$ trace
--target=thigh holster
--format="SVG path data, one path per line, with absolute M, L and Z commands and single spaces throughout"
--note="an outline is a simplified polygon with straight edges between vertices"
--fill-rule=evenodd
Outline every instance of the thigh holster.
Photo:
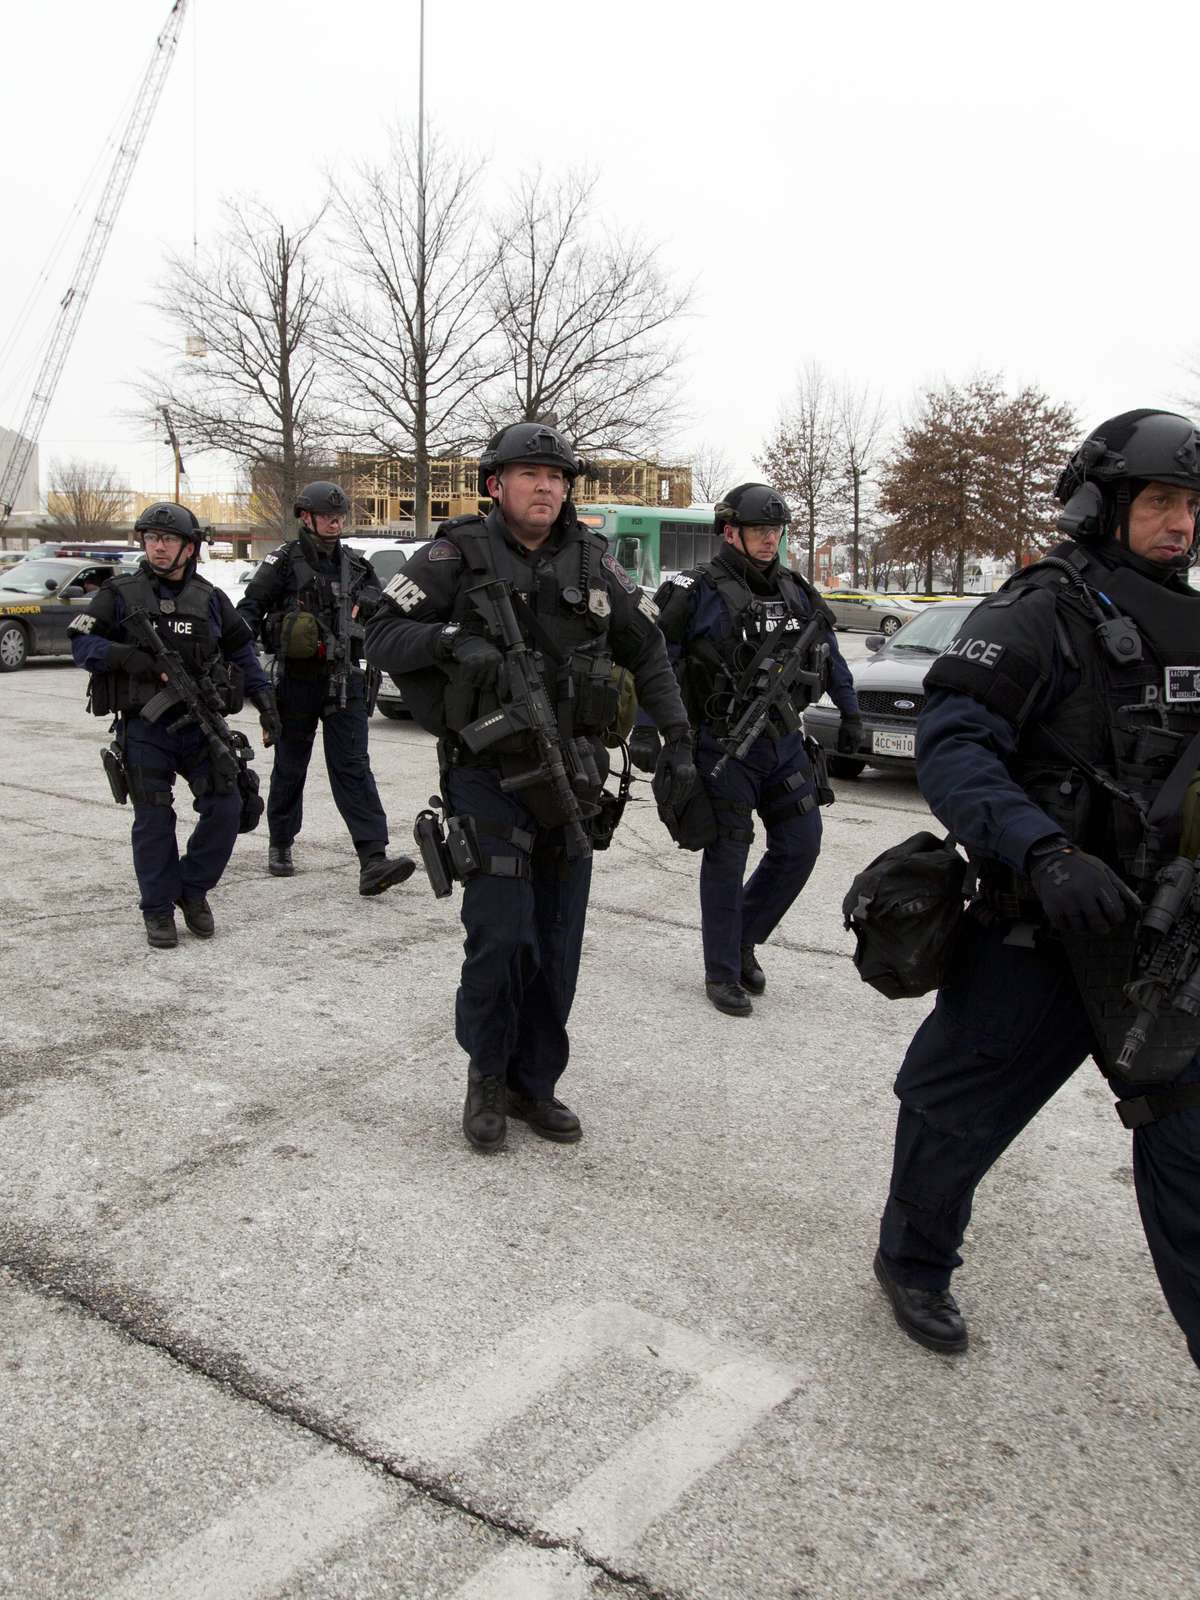
M 507 827 L 487 819 L 453 816 L 447 821 L 447 845 L 455 875 L 463 882 L 474 876 L 483 875 L 527 880 L 530 876 L 530 855 L 536 838 L 531 831 L 515 827 Z M 489 848 L 488 840 L 516 847 L 510 854 Z
M 764 823 L 769 826 L 795 816 L 805 815 L 817 808 L 817 800 L 811 792 L 800 795 L 796 792 L 809 786 L 808 774 L 798 771 L 763 791 L 761 813 Z
M 714 797 L 712 802 L 716 823 L 718 839 L 726 839 L 749 846 L 755 838 L 751 808 L 720 797 Z
M 173 774 L 170 770 L 149 768 L 139 765 L 128 765 L 127 778 L 130 796 L 136 805 L 170 807 L 173 803 Z

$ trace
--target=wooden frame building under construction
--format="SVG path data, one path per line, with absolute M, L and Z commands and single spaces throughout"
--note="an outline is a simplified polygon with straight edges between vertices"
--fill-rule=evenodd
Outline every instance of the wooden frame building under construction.
M 343 451 L 338 458 L 336 475 L 352 501 L 352 521 L 356 528 L 411 528 L 415 511 L 415 462 L 412 457 L 370 456 Z M 646 460 L 603 459 L 589 463 L 589 472 L 575 484 L 574 498 L 581 502 L 687 507 L 693 498 L 690 466 L 668 466 Z M 487 510 L 490 502 L 477 496 L 478 457 L 433 458 L 429 464 L 430 483 L 429 510 L 431 524 L 453 517 Z

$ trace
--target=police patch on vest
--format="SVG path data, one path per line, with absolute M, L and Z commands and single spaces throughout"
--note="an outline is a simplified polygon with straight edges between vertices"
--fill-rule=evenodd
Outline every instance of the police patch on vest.
M 643 594 L 639 600 L 637 609 L 652 623 L 657 623 L 660 614 L 659 609 L 649 597 Z
M 635 593 L 637 586 L 625 569 L 609 551 L 602 556 L 602 565 L 610 571 L 625 591 L 629 593 Z
M 383 590 L 384 596 L 390 599 L 397 608 L 406 614 L 414 609 L 427 597 L 420 585 L 401 571 L 396 573 Z
M 686 589 L 694 585 L 694 580 L 692 577 L 682 573 L 678 573 L 671 576 L 669 580 L 673 586 Z
M 1165 697 L 1168 702 L 1181 703 L 1200 703 L 1200 666 L 1181 665 L 1173 666 L 1168 665 L 1165 669 Z
M 89 614 L 80 614 L 72 619 L 67 631 L 83 634 L 91 632 L 96 624 L 96 618 Z
M 607 618 L 611 613 L 611 603 L 607 591 L 602 589 L 589 589 L 588 610 L 600 618 Z
M 427 553 L 427 559 L 431 561 L 462 560 L 462 552 L 453 542 L 440 538 L 431 544 Z
M 994 669 L 1003 656 L 1005 647 L 997 643 L 983 639 L 963 637 L 955 640 L 942 654 L 944 658 L 958 658 L 989 669 Z

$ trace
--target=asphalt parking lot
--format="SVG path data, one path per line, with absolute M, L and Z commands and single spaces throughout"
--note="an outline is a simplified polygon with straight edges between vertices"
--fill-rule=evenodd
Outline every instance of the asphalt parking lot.
M 1200 1381 L 1159 1293 L 1135 1213 L 1129 1145 L 1098 1072 L 1083 1068 L 981 1189 L 957 1290 L 971 1327 L 971 1351 L 957 1361 L 924 1352 L 900 1335 L 870 1272 L 877 1217 L 889 1170 L 895 1065 L 927 1002 L 888 1003 L 856 979 L 839 905 L 853 871 L 928 819 L 910 780 L 873 773 L 838 787 L 814 881 L 761 957 L 770 987 L 748 1021 L 719 1016 L 703 999 L 694 860 L 673 849 L 648 804 L 636 806 L 596 872 L 564 1096 L 584 1119 L 582 1144 L 554 1147 L 517 1123 L 503 1155 L 476 1157 L 458 1132 L 465 1070 L 451 1024 L 461 933 L 453 902 L 436 902 L 421 877 L 374 901 L 356 895 L 356 863 L 315 753 L 294 880 L 267 877 L 265 831 L 243 839 L 212 901 L 218 937 L 160 953 L 145 947 L 128 846 L 129 812 L 112 804 L 98 762 L 105 724 L 84 714 L 82 673 L 47 660 L 0 679 L 5 1034 L 0 1072 L 0 1592 L 27 1600 L 227 1600 L 244 1597 L 435 1600 L 761 1600 L 1194 1596 L 1200 1555 L 1195 1499 Z M 411 724 L 374 718 L 371 753 L 397 844 L 437 782 L 432 741 Z

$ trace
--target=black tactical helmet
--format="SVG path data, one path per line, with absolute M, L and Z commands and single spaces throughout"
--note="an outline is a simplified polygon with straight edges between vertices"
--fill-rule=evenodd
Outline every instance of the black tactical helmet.
M 350 502 L 342 488 L 336 484 L 322 479 L 305 485 L 297 495 L 294 505 L 294 514 L 298 517 L 303 510 L 311 514 L 329 516 L 348 515 L 350 511 Z
M 1104 538 L 1125 527 L 1130 502 L 1147 483 L 1155 481 L 1200 491 L 1200 434 L 1185 416 L 1147 408 L 1125 412 L 1100 424 L 1076 450 L 1058 480 L 1054 494 L 1064 508 L 1058 519 L 1060 529 L 1075 539 Z
M 562 470 L 570 485 L 584 468 L 584 463 L 562 433 L 548 423 L 520 422 L 502 429 L 491 439 L 479 462 L 478 489 L 480 496 L 488 496 L 487 480 L 505 465 L 520 461 L 557 467 Z
M 728 491 L 716 505 L 714 525 L 716 534 L 720 536 L 726 523 L 740 527 L 755 526 L 787 526 L 791 519 L 790 509 L 782 497 L 767 485 L 760 483 L 746 483 Z
M 198 520 L 188 507 L 170 502 L 157 502 L 146 507 L 135 521 L 135 532 L 142 534 L 147 531 L 154 530 L 176 535 L 197 545 L 201 543 L 204 535 Z

